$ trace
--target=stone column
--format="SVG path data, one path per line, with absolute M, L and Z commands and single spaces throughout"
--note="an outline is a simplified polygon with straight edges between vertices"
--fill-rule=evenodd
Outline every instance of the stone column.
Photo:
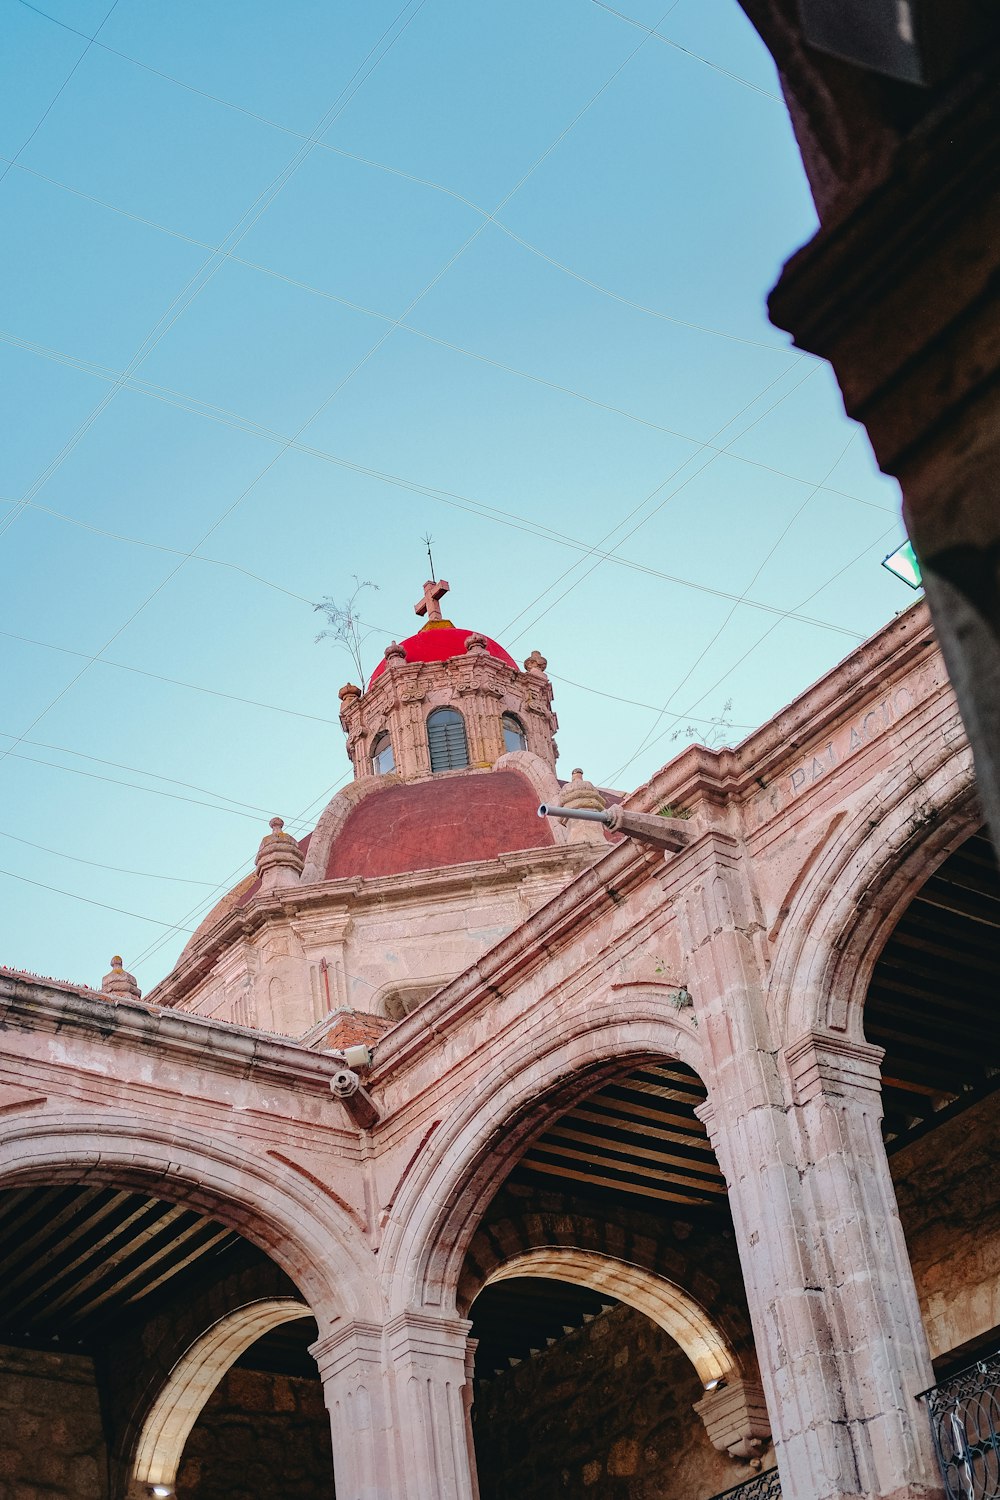
M 870 1048 L 859 1073 L 810 1067 L 807 1049 L 788 1048 L 786 1067 L 779 1067 L 778 1048 L 769 1033 L 762 999 L 763 934 L 738 844 L 715 833 L 696 851 L 702 866 L 679 905 L 687 981 L 705 1044 L 710 1101 L 697 1111 L 707 1127 L 726 1179 L 785 1500 L 910 1500 L 938 1493 L 925 1428 L 911 1398 L 931 1380 L 905 1250 L 885 1220 L 894 1206 L 884 1153 L 877 1132 L 877 1066 L 873 1095 Z M 860 1097 L 847 1091 L 848 1080 L 862 1088 Z
M 470 1422 L 471 1363 L 468 1337 L 469 1321 L 410 1311 L 395 1318 L 386 1326 L 356 1322 L 343 1326 L 311 1347 L 323 1382 L 331 1423 L 337 1500 L 478 1500 Z
M 386 1328 L 386 1346 L 391 1365 L 396 1426 L 402 1483 L 396 1494 L 409 1500 L 477 1500 L 478 1488 L 475 1478 L 468 1404 L 466 1400 L 469 1320 L 456 1317 L 444 1317 L 414 1310 L 398 1315 Z
M 405 1493 L 395 1487 L 395 1452 L 388 1408 L 383 1352 L 383 1330 L 379 1325 L 356 1322 L 345 1325 L 310 1347 L 318 1366 L 331 1423 L 337 1500 L 380 1500 Z
M 790 1119 L 807 1216 L 811 1258 L 821 1274 L 832 1347 L 858 1462 L 861 1494 L 915 1496 L 941 1492 L 927 1418 L 914 1397 L 935 1381 L 880 1127 L 882 1115 L 880 1066 L 883 1049 L 836 1034 L 808 1033 L 784 1049 L 783 1060 L 792 1107 Z

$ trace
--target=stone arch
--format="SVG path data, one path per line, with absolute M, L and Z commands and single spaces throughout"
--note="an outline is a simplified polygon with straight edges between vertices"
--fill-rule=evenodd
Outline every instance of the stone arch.
M 517 1277 L 537 1277 L 568 1281 L 607 1294 L 645 1314 L 674 1340 L 689 1358 L 706 1389 L 711 1382 L 730 1381 L 739 1371 L 739 1360 L 722 1333 L 699 1303 L 679 1286 L 638 1266 L 589 1250 L 554 1244 L 527 1250 L 500 1265 L 488 1278 L 486 1285 Z
M 593 996 L 579 995 L 572 1009 L 561 1014 L 546 1005 L 532 1021 L 492 1045 L 472 1089 L 465 1089 L 443 1128 L 434 1133 L 393 1194 L 380 1260 L 391 1278 L 387 1299 L 395 1312 L 414 1306 L 454 1311 L 464 1256 L 488 1203 L 530 1139 L 539 1134 L 578 1099 L 645 1063 L 673 1058 L 684 1062 L 704 1078 L 705 1062 L 694 1022 L 670 1005 L 674 989 L 662 984 L 614 984 Z
M 643 1210 L 630 1211 L 627 1216 L 611 1221 L 603 1212 L 593 1211 L 553 1187 L 533 1197 L 528 1212 L 520 1195 L 501 1188 L 473 1237 L 465 1258 L 458 1288 L 458 1311 L 465 1317 L 482 1288 L 499 1278 L 503 1268 L 539 1250 L 591 1253 L 600 1262 L 629 1268 L 653 1282 L 677 1286 L 701 1308 L 743 1370 L 756 1368 L 756 1350 L 748 1310 L 743 1299 L 731 1293 L 735 1281 L 742 1287 L 742 1271 L 733 1239 L 722 1254 L 716 1226 L 682 1219 L 677 1233 L 668 1233 L 659 1218 Z
M 252 1154 L 223 1139 L 206 1136 L 170 1120 L 157 1127 L 155 1121 L 122 1112 L 92 1116 L 81 1111 L 60 1112 L 32 1109 L 22 1117 L 9 1116 L 0 1130 L 0 1189 L 37 1183 L 133 1186 L 215 1217 L 269 1255 L 297 1286 L 322 1331 L 342 1315 L 371 1316 L 374 1312 L 363 1232 L 346 1207 L 324 1192 L 319 1183 L 264 1153 Z
M 777 932 L 767 1002 L 779 1045 L 786 1045 L 810 1031 L 838 1031 L 863 1041 L 863 1006 L 874 965 L 900 915 L 928 876 L 983 821 L 976 805 L 972 754 L 962 740 L 957 746 L 941 741 L 919 749 L 906 766 L 881 781 L 847 819 L 834 826 L 785 902 Z
M 299 1299 L 282 1297 L 258 1300 L 234 1309 L 213 1324 L 185 1350 L 152 1403 L 139 1436 L 132 1469 L 130 1494 L 138 1498 L 147 1495 L 151 1486 L 162 1486 L 173 1492 L 186 1441 L 205 1404 L 236 1360 L 261 1336 L 284 1323 L 310 1314 L 309 1306 Z

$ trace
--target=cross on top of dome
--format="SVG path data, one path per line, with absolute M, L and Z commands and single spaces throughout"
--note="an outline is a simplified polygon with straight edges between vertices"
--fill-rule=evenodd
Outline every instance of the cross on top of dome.
M 427 615 L 427 623 L 441 622 L 442 614 L 439 601 L 449 590 L 449 585 L 446 580 L 432 580 L 425 582 L 423 589 L 423 597 L 414 607 L 415 613 L 419 616 Z

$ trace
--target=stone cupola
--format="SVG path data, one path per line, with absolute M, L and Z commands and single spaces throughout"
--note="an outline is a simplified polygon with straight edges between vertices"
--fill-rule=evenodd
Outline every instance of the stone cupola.
M 557 727 L 545 658 L 535 650 L 520 669 L 503 647 L 481 632 L 460 628 L 442 616 L 440 601 L 450 588 L 445 580 L 429 580 L 414 611 L 427 620 L 415 635 L 387 647 L 364 692 L 351 683 L 340 690 L 341 720 L 356 778 L 393 773 L 408 781 L 450 770 L 492 768 L 506 752 L 528 750 L 554 769 L 557 751 L 553 736 Z

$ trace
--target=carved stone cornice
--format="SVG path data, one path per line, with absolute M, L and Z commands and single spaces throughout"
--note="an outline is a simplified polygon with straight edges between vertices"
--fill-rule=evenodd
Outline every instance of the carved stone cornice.
M 283 1085 L 297 1091 L 329 1096 L 331 1081 L 343 1063 L 273 1036 L 183 1012 L 157 1008 L 149 1003 L 116 1001 L 95 993 L 0 975 L 0 1026 L 9 1030 L 90 1037 L 106 1046 L 119 1045 L 153 1052 L 165 1063 L 186 1064 L 204 1070 Z

